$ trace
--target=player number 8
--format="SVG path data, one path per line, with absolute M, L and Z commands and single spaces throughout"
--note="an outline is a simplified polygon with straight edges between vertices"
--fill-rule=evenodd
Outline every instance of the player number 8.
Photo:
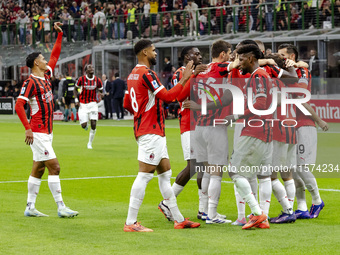
M 131 100 L 132 104 L 132 107 L 135 112 L 138 112 L 138 104 L 136 98 L 136 94 L 134 88 L 131 88 L 130 93 Z

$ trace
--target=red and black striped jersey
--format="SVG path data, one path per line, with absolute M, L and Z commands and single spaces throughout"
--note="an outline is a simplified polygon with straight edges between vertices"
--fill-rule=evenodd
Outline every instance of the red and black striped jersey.
M 228 75 L 228 83 L 229 83 L 237 87 L 243 92 L 244 96 L 244 103 L 246 106 L 246 94 L 247 94 L 246 90 L 246 86 L 247 82 L 251 75 L 250 73 L 243 75 L 241 70 L 236 68 L 234 68 Z M 233 105 L 230 105 L 231 109 L 231 112 L 233 112 Z M 244 122 L 241 120 L 237 120 L 237 122 Z
M 157 98 L 157 94 L 165 87 L 160 82 L 155 72 L 144 65 L 137 64 L 128 77 L 127 81 L 128 91 L 128 95 L 125 96 L 124 107 L 127 105 L 131 106 L 134 116 L 134 131 L 136 139 L 137 137 L 147 134 L 154 134 L 162 136 L 165 136 L 165 131 L 164 122 L 165 118 L 161 99 Z
M 180 105 L 180 109 L 178 117 L 179 119 L 180 128 L 180 132 L 181 134 L 188 131 L 193 130 L 194 130 L 196 125 L 198 113 L 190 110 L 190 109 L 182 107 L 182 102 L 178 101 Z M 171 80 L 171 82 L 172 86 L 176 86 L 177 84 L 182 78 L 185 67 L 183 66 L 179 68 L 178 68 L 174 74 Z M 190 99 L 190 91 L 189 89 L 187 98 Z
M 195 100 L 202 104 L 202 98 L 205 97 L 207 103 L 219 101 L 224 92 L 224 88 L 214 88 L 214 86 L 218 85 L 222 86 L 227 84 L 227 79 L 229 71 L 229 66 L 230 62 L 212 62 L 207 65 L 207 70 L 198 74 L 195 82 L 194 89 L 197 93 L 197 97 L 199 97 Z M 201 114 L 198 118 L 197 125 L 200 126 L 212 126 L 214 123 L 214 119 L 223 119 L 230 114 L 230 108 L 231 107 L 227 106 L 222 108 L 214 110 L 208 110 L 206 115 Z
M 272 83 L 271 79 L 269 75 L 265 70 L 261 68 L 257 68 L 251 75 L 251 76 L 247 82 L 247 89 L 251 88 L 253 93 L 252 94 L 253 104 L 255 103 L 256 99 L 261 97 L 265 98 L 265 102 L 266 110 L 269 109 L 272 102 L 272 96 L 271 92 L 272 88 Z M 272 119 L 272 114 L 268 115 L 263 115 L 259 116 L 259 115 L 252 114 L 246 119 L 246 123 L 241 133 L 241 136 L 249 136 L 254 137 L 268 143 L 272 141 L 272 131 L 271 122 L 264 120 L 268 119 Z M 255 121 L 257 120 L 261 120 L 264 122 L 263 126 L 261 121 Z M 246 106 L 246 110 L 248 110 L 248 103 Z M 251 123 L 251 126 L 248 124 Z
M 33 132 L 51 134 L 53 127 L 53 117 L 54 107 L 52 87 L 50 80 L 52 74 L 52 70 L 48 65 L 48 70 L 44 73 L 44 78 L 38 77 L 31 74 L 28 79 L 24 81 L 20 94 L 19 98 L 23 99 L 29 102 L 31 109 L 31 116 L 30 125 Z
M 178 82 L 182 79 L 183 73 L 185 69 L 185 67 L 183 66 L 179 68 L 178 68 L 175 72 L 171 80 L 172 87 L 177 85 Z
M 281 115 L 282 111 L 281 110 L 281 106 L 277 107 L 276 113 L 275 111 L 274 114 L 274 119 L 278 119 L 280 121 L 274 121 L 273 132 L 273 140 L 284 143 L 291 144 L 296 144 L 296 132 L 295 128 L 296 112 L 296 106 L 293 104 L 287 104 L 286 115 Z M 273 78 L 273 87 L 276 87 L 280 92 L 282 87 L 283 88 L 287 87 L 283 82 L 278 79 Z M 293 97 L 291 93 L 286 96 L 291 99 Z
M 280 68 L 280 67 L 272 65 L 267 65 L 260 67 L 262 68 L 268 73 L 271 78 L 281 78 L 283 71 L 284 70 Z
M 246 84 L 251 75 L 250 73 L 243 75 L 241 70 L 235 68 L 231 70 L 231 71 L 228 75 L 228 83 L 238 87 L 245 95 L 246 93 L 246 89 L 245 91 L 246 85 Z
M 307 85 L 307 89 L 310 93 L 311 91 L 311 81 L 312 83 L 311 75 L 307 68 L 297 68 L 296 71 L 299 78 L 298 84 L 299 83 L 304 83 Z M 302 126 L 315 126 L 315 123 L 310 116 L 304 115 L 298 108 L 297 111 L 297 121 L 298 123 L 296 127 L 297 129 Z
M 80 77 L 77 82 L 76 85 L 77 88 L 81 87 L 81 91 L 79 97 L 79 102 L 85 104 L 87 104 L 91 102 L 97 102 L 97 89 L 102 90 L 103 89 L 103 85 L 101 79 L 95 76 L 91 79 L 87 77 L 87 75 Z

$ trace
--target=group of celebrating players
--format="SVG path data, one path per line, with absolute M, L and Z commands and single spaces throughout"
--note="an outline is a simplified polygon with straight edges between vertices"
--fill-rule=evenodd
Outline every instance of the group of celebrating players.
M 310 113 L 309 117 L 292 105 L 285 116 L 281 115 L 280 99 L 277 104 L 278 108 L 274 114 L 262 115 L 255 115 L 247 103 L 243 115 L 231 114 L 231 102 L 236 101 L 229 89 L 224 89 L 223 85 L 237 86 L 245 96 L 236 100 L 244 100 L 249 90 L 254 110 L 265 110 L 271 107 L 274 87 L 279 91 L 286 87 L 302 88 L 311 91 L 311 79 L 307 64 L 298 60 L 298 52 L 295 46 L 288 44 L 279 45 L 278 53 L 264 56 L 264 44 L 259 41 L 245 40 L 239 43 L 233 52 L 230 43 L 220 40 L 214 42 L 211 48 L 212 61 L 204 66 L 201 53 L 197 47 L 189 46 L 182 49 L 181 57 L 184 65 L 177 70 L 172 79 L 173 89 L 166 90 L 151 67 L 156 64 L 157 53 L 152 41 L 143 39 L 137 42 L 133 48 L 139 62 L 127 78 L 128 90 L 124 99 L 124 107 L 134 115 L 134 132 L 138 147 L 139 172 L 132 186 L 127 218 L 124 227 L 125 232 L 153 232 L 137 222 L 137 215 L 144 198 L 146 186 L 157 170 L 160 191 L 164 199 L 157 206 L 169 221 L 174 221 L 174 229 L 197 228 L 201 224 L 185 219 L 178 208 L 176 198 L 193 175 L 197 172 L 197 182 L 199 190 L 199 209 L 197 217 L 209 224 L 223 224 L 233 222 L 217 212 L 221 191 L 222 170 L 224 166 L 233 166 L 228 173 L 234 184 L 238 215 L 238 219 L 231 225 L 240 225 L 242 229 L 257 228 L 270 228 L 269 223 L 289 223 L 299 219 L 316 218 L 325 205 L 320 196 L 315 178 L 308 168 L 308 164 L 314 164 L 316 159 L 317 137 L 315 122 L 325 131 L 329 130 L 327 123 L 320 119 L 307 102 L 302 104 Z M 64 205 L 62 198 L 59 175 L 60 166 L 52 147 L 53 97 L 50 79 L 60 54 L 62 37 L 61 23 L 55 23 L 54 28 L 59 34 L 48 63 L 40 53 L 32 53 L 27 58 L 27 66 L 31 68 L 32 74 L 24 83 L 16 107 L 17 113 L 26 130 L 26 144 L 30 145 L 33 152 L 33 167 L 28 182 L 28 195 L 25 216 L 38 217 L 48 216 L 36 210 L 35 205 L 45 167 L 49 170 L 48 184 L 57 205 L 59 217 L 73 217 L 79 214 Z M 178 174 L 172 187 L 170 180 L 172 173 L 166 144 L 163 107 L 162 102 L 169 103 L 177 99 L 181 106 L 179 117 L 182 147 L 187 166 Z M 92 121 L 88 147 L 92 148 L 98 118 L 97 91 L 103 88 L 101 80 L 95 76 L 93 66 L 89 64 L 86 68 L 86 75 L 78 79 L 76 87 L 81 87 L 79 117 L 81 126 L 86 130 L 88 121 Z M 227 125 L 214 125 L 217 119 L 225 119 L 227 124 L 236 122 L 234 136 L 233 152 L 229 161 Z M 269 220 L 268 216 L 272 191 L 282 207 L 282 214 Z M 277 172 L 272 172 L 268 166 L 288 167 L 290 171 L 280 171 L 284 186 L 277 178 Z M 26 101 L 31 105 L 31 122 L 27 121 L 24 109 Z M 305 186 L 312 196 L 312 206 L 308 211 L 305 195 Z M 245 214 L 245 202 L 249 205 L 251 212 L 247 223 Z M 260 166 L 257 171 L 241 171 L 242 167 Z M 304 97 L 298 93 L 289 93 L 289 97 Z M 208 113 L 201 112 L 201 104 L 205 104 Z M 295 196 L 297 200 L 297 211 L 293 211 Z M 204 167 L 207 171 L 195 171 Z M 77 99 L 77 88 L 73 93 Z M 272 122 L 273 118 L 281 121 Z M 201 96 L 206 93 L 205 99 Z
M 308 103 L 301 104 L 310 113 L 306 115 L 292 104 L 285 115 L 281 115 L 281 101 L 276 102 L 278 107 L 274 114 L 255 115 L 247 103 L 243 115 L 231 114 L 230 104 L 235 100 L 243 100 L 248 96 L 252 96 L 252 107 L 257 110 L 266 110 L 271 107 L 274 87 L 279 93 L 283 87 L 301 88 L 311 92 L 311 79 L 307 64 L 298 60 L 298 52 L 295 46 L 288 44 L 279 45 L 278 53 L 264 56 L 264 44 L 259 41 L 245 40 L 239 43 L 234 51 L 228 42 L 218 40 L 211 45 L 212 61 L 208 64 L 203 66 L 201 53 L 196 46 L 188 46 L 183 49 L 181 55 L 184 66 L 180 67 L 175 73 L 172 79 L 173 88 L 167 91 L 160 82 L 155 72 L 149 68 L 156 63 L 157 54 L 151 40 L 141 40 L 133 47 L 139 62 L 128 77 L 128 90 L 124 102 L 124 108 L 134 114 L 134 131 L 138 146 L 139 171 L 131 190 L 128 214 L 124 228 L 125 232 L 150 232 L 154 231 L 137 222 L 138 211 L 144 197 L 147 184 L 153 177 L 155 170 L 158 174 L 159 186 L 163 198 L 158 207 L 169 221 L 174 221 L 174 229 L 197 228 L 200 224 L 184 218 L 178 209 L 176 198 L 193 175 L 197 172 L 197 180 L 199 191 L 199 209 L 197 217 L 209 224 L 223 224 L 233 222 L 217 212 L 221 191 L 221 183 L 224 166 L 229 166 L 228 173 L 234 184 L 238 213 L 238 219 L 231 225 L 240 225 L 242 229 L 257 228 L 269 229 L 270 223 L 290 223 L 300 219 L 316 218 L 325 205 L 320 196 L 315 178 L 308 168 L 308 164 L 314 164 L 316 159 L 317 139 L 316 123 L 325 131 L 329 130 L 327 123 L 320 119 Z M 172 172 L 167 151 L 164 127 L 164 115 L 161 102 L 169 103 L 176 99 L 180 102 L 181 108 L 179 116 L 182 147 L 187 166 L 178 174 L 172 187 L 170 181 Z M 270 220 L 268 216 L 272 191 L 282 207 L 282 214 Z M 228 159 L 228 143 L 227 124 L 235 123 L 233 155 Z M 243 93 L 242 98 L 235 98 L 229 89 L 223 89 L 223 85 L 237 86 Z M 312 196 L 312 206 L 308 211 L 305 196 L 305 186 Z M 284 185 L 278 180 L 276 171 L 271 171 L 273 166 L 277 166 L 281 173 Z M 297 93 L 288 93 L 287 98 L 303 98 L 305 94 Z M 245 202 L 249 205 L 251 212 L 247 223 L 245 214 Z M 252 167 L 258 165 L 257 171 L 242 171 L 242 167 Z M 217 120 L 225 120 L 227 125 L 215 125 Z M 295 195 L 297 199 L 297 211 L 293 211 Z M 207 113 L 203 113 L 202 104 L 207 108 Z M 201 93 L 207 93 L 204 101 Z

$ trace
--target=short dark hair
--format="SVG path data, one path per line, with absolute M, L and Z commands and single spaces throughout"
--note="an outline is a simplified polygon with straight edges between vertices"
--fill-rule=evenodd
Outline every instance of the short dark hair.
M 139 55 L 137 54 L 144 49 L 149 47 L 153 44 L 151 40 L 145 39 L 143 39 L 139 41 L 135 44 L 134 49 L 134 51 L 135 55 Z
M 170 62 L 171 60 L 171 58 L 169 56 L 165 56 L 165 58 L 167 58 Z
M 36 58 L 38 58 L 41 53 L 42 52 L 34 52 L 30 54 L 29 54 L 26 59 L 26 65 L 30 68 L 32 69 L 34 66 L 34 62 Z
M 240 45 L 253 45 L 258 46 L 258 45 L 254 40 L 246 39 L 248 40 L 244 40 L 240 42 Z
M 247 39 L 248 40 L 244 40 L 240 42 L 240 45 L 253 45 L 258 47 L 261 53 L 261 55 L 259 59 L 265 58 L 264 57 L 264 55 L 260 49 L 259 46 L 257 42 L 253 40 Z
M 196 48 L 196 46 L 187 46 L 183 48 L 181 52 L 181 60 L 184 61 L 185 55 L 187 55 L 189 51 L 193 49 L 194 48 Z
M 265 56 L 265 59 L 273 59 L 280 68 L 284 69 L 286 68 L 285 61 L 279 54 L 276 53 L 272 54 L 274 53 L 270 54 L 269 54 Z
M 253 55 L 256 59 L 260 59 L 261 57 L 261 52 L 258 46 L 256 45 L 245 45 L 238 48 L 237 53 L 239 54 L 243 54 L 252 53 Z
M 115 74 L 115 78 L 119 77 L 119 72 L 116 72 Z
M 219 41 L 215 41 L 212 45 L 211 52 L 212 50 L 212 58 L 218 58 L 220 54 L 220 53 L 224 51 L 226 54 L 232 47 L 233 46 L 229 43 L 223 40 L 217 40 Z
M 295 63 L 298 59 L 298 52 L 297 47 L 291 44 L 285 43 L 283 44 L 281 44 L 278 48 L 278 50 L 282 49 L 286 49 L 288 54 L 293 54 L 294 52 L 295 56 Z

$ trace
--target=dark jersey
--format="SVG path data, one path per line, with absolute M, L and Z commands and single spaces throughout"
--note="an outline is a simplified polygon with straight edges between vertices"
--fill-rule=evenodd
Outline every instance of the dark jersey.
M 65 81 L 63 83 L 63 97 L 68 98 L 74 98 L 74 93 L 73 93 L 75 85 L 75 81 L 70 77 L 67 77 Z

